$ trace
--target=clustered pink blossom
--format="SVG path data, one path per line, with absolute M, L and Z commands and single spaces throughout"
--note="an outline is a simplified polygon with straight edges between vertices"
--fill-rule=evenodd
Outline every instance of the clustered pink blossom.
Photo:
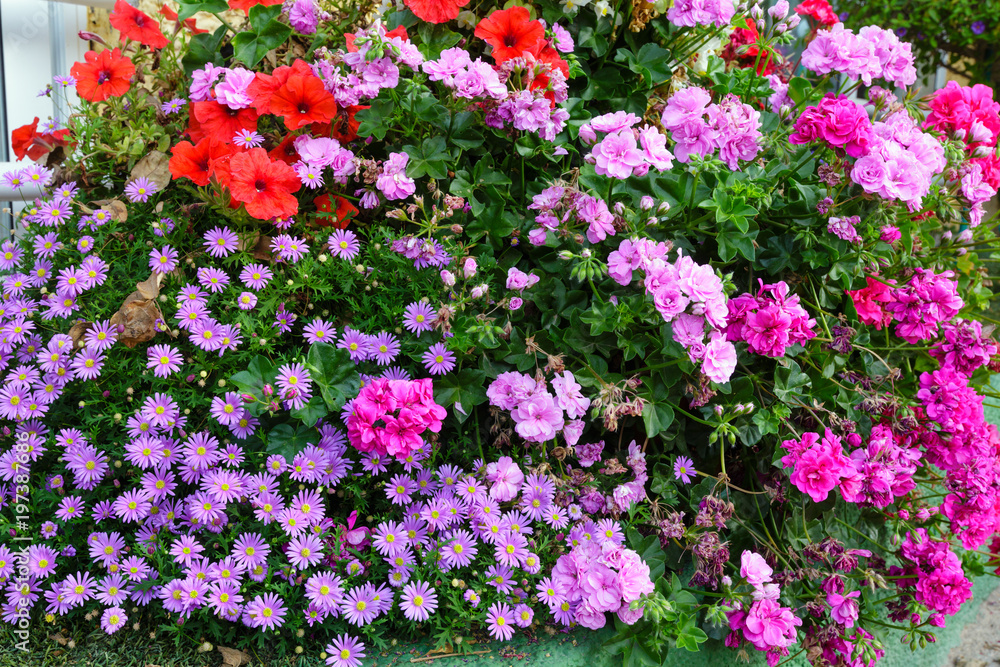
M 432 381 L 428 378 L 417 380 L 389 380 L 378 378 L 368 383 L 351 403 L 351 412 L 346 421 L 351 445 L 362 452 L 374 452 L 381 455 L 391 454 L 398 459 L 404 459 L 425 445 L 421 434 L 426 430 L 439 433 L 446 410 L 434 401 Z
M 948 615 L 952 615 L 958 612 L 962 604 L 971 597 L 972 582 L 965 577 L 961 561 L 952 550 L 949 542 L 930 539 L 926 530 L 921 528 L 907 533 L 900 550 L 902 557 L 912 562 L 902 569 L 895 567 L 889 569 L 896 576 L 901 574 L 910 578 L 900 583 L 913 587 L 915 599 L 933 611 Z
M 661 117 L 662 126 L 668 130 L 676 143 L 673 152 L 678 161 L 686 164 L 692 154 L 702 158 L 708 157 L 718 148 L 718 158 L 734 171 L 740 170 L 740 161 L 752 161 L 761 150 L 760 113 L 731 94 L 718 103 L 711 103 L 711 93 L 699 87 L 690 87 L 677 92 L 668 100 Z
M 615 217 L 604 200 L 596 198 L 580 191 L 559 186 L 550 186 L 534 197 L 528 208 L 536 211 L 535 221 L 538 225 L 529 232 L 529 242 L 535 245 L 544 245 L 548 232 L 559 230 L 570 231 L 579 223 L 586 225 L 586 238 L 592 244 L 598 243 L 616 234 Z
M 580 137 L 586 143 L 594 144 L 590 153 L 584 159 L 595 165 L 596 174 L 624 180 L 632 176 L 645 176 L 651 167 L 661 172 L 670 168 L 673 162 L 673 155 L 666 148 L 666 137 L 653 126 L 645 125 L 641 130 L 634 127 L 642 120 L 633 114 L 619 111 L 594 118 L 580 128 Z M 597 131 L 605 134 L 603 139 L 597 143 Z
M 938 335 L 939 324 L 949 321 L 955 317 L 964 305 L 962 298 L 958 295 L 957 283 L 953 278 L 954 273 L 948 270 L 936 275 L 932 270 L 917 267 L 913 277 L 904 285 L 891 289 L 887 299 L 881 307 L 897 323 L 895 331 L 896 335 L 912 344 L 933 339 Z
M 723 27 L 729 25 L 735 13 L 734 3 L 730 0 L 677 0 L 670 8 L 667 13 L 667 19 L 676 26 L 691 27 L 698 25 L 704 26 L 713 25 L 717 27 Z
M 881 78 L 902 87 L 910 86 L 917 80 L 910 43 L 900 41 L 895 32 L 875 26 L 864 26 L 857 34 L 838 23 L 829 30 L 819 30 L 802 54 L 801 63 L 803 67 L 819 74 L 834 72 L 845 74 L 852 79 L 860 78 L 865 84 L 870 86 L 874 78 Z
M 729 379 L 736 366 L 736 349 L 724 336 L 728 321 L 728 310 L 722 281 L 710 266 L 698 264 L 691 258 L 679 252 L 674 262 L 668 259 L 672 244 L 644 239 L 625 239 L 608 257 L 608 273 L 618 284 L 626 286 L 632 283 L 634 271 L 641 270 L 644 274 L 644 287 L 664 321 L 672 324 L 674 339 L 684 347 L 693 363 L 701 363 L 703 372 L 714 382 L 723 383 Z
M 515 424 L 515 431 L 527 441 L 539 443 L 554 439 L 560 431 L 570 446 L 575 445 L 582 432 L 583 423 L 579 420 L 590 406 L 590 400 L 582 395 L 581 388 L 570 371 L 564 371 L 553 380 L 552 385 L 555 395 L 549 392 L 544 381 L 538 381 L 525 374 L 510 372 L 500 374 L 486 390 L 490 404 L 510 412 Z
M 744 293 L 728 302 L 729 315 L 726 336 L 729 341 L 745 341 L 752 353 L 773 357 L 783 357 L 788 346 L 796 344 L 803 344 L 817 335 L 814 329 L 816 322 L 800 304 L 798 295 L 789 294 L 789 287 L 783 280 L 775 284 L 764 285 L 761 281 L 761 289 L 758 294 Z
M 630 625 L 643 618 L 644 608 L 631 609 L 629 604 L 653 592 L 655 587 L 651 580 L 649 567 L 636 552 L 623 546 L 624 536 L 611 538 L 599 532 L 592 540 L 583 541 L 558 559 L 551 573 L 551 582 L 557 594 L 556 598 L 549 601 L 550 607 L 569 606 L 577 623 L 592 630 L 603 628 L 606 622 L 606 613 L 616 613 L 621 621 Z
M 849 156 L 857 158 L 867 153 L 872 133 L 872 123 L 863 107 L 843 95 L 838 96 L 831 93 L 825 96 L 814 106 L 807 107 L 795 121 L 794 131 L 789 137 L 789 143 L 802 144 L 823 141 L 830 147 L 843 149 Z
M 767 651 L 767 663 L 772 666 L 789 654 L 788 648 L 798 640 L 796 628 L 803 623 L 789 608 L 782 607 L 779 601 L 780 591 L 778 584 L 772 583 L 773 570 L 759 554 L 745 550 L 741 556 L 740 576 L 754 589 L 753 595 L 754 601 L 746 611 L 737 602 L 737 608 L 728 614 L 730 632 L 725 641 L 727 646 L 736 648 L 744 638 L 759 651 Z

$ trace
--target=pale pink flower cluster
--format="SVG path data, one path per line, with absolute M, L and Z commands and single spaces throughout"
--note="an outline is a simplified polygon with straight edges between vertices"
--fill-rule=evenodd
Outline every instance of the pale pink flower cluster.
M 557 434 L 561 432 L 568 445 L 572 446 L 576 444 L 583 432 L 584 424 L 581 418 L 590 407 L 590 399 L 583 396 L 580 385 L 571 372 L 565 371 L 553 378 L 552 385 L 555 395 L 549 392 L 544 381 L 538 381 L 525 374 L 510 372 L 500 374 L 486 390 L 490 404 L 510 412 L 515 424 L 515 431 L 527 441 L 539 443 L 554 439 Z
M 624 180 L 631 176 L 644 177 L 651 167 L 661 172 L 672 167 L 673 155 L 666 148 L 666 137 L 653 126 L 647 125 L 638 130 L 634 127 L 642 120 L 634 114 L 618 111 L 594 118 L 580 128 L 580 139 L 588 144 L 594 144 L 590 154 L 585 157 L 586 161 L 595 165 L 596 174 Z M 597 142 L 597 132 L 606 134 L 601 141 Z
M 675 261 L 667 259 L 671 248 L 669 244 L 648 239 L 626 239 L 608 257 L 609 276 L 621 285 L 629 285 L 633 279 L 633 272 L 640 269 L 645 274 L 644 285 L 656 308 L 665 322 L 672 323 L 674 339 L 684 347 L 693 363 L 701 363 L 703 372 L 712 381 L 722 383 L 727 382 L 736 366 L 736 349 L 724 334 L 728 324 L 728 308 L 722 281 L 710 266 L 697 264 L 692 258 L 679 253 Z
M 493 66 L 479 58 L 472 62 L 467 50 L 456 47 L 443 50 L 437 60 L 424 62 L 422 67 L 430 81 L 439 81 L 453 90 L 454 97 L 468 99 L 488 97 L 497 100 L 505 100 L 508 95 L 507 86 L 501 80 Z
M 916 80 L 916 72 L 910 44 L 899 40 L 894 32 L 875 26 L 866 26 L 856 34 L 839 23 L 828 30 L 820 30 L 804 51 L 801 60 L 802 66 L 818 74 L 836 72 L 854 79 L 860 78 L 865 84 L 870 86 L 874 78 L 881 78 L 902 87 L 911 86 Z
M 707 90 L 697 87 L 690 87 L 677 92 L 668 100 L 661 117 L 662 126 L 669 131 L 675 142 L 674 154 L 679 162 L 686 163 L 693 154 L 705 159 L 718 149 L 718 156 L 732 171 L 740 171 L 739 162 L 755 159 L 760 150 L 761 128 L 759 111 L 744 103 L 734 95 L 728 95 L 720 103 L 711 103 L 711 95 Z
M 797 627 L 802 625 L 802 620 L 794 615 L 791 609 L 782 607 L 779 601 L 780 587 L 772 582 L 773 570 L 759 554 L 745 550 L 741 557 L 740 575 L 754 589 L 752 595 L 754 601 L 746 611 L 740 608 L 728 613 L 729 626 L 731 631 L 725 642 L 728 647 L 736 648 L 741 642 L 741 637 L 752 644 L 758 651 L 767 651 L 767 663 L 772 666 L 789 653 L 788 648 L 797 641 Z
M 346 420 L 349 440 L 352 446 L 362 452 L 374 452 L 380 455 L 390 454 L 402 461 L 413 452 L 422 449 L 424 444 L 422 433 L 426 430 L 440 432 L 442 420 L 447 414 L 446 409 L 434 402 L 432 380 L 426 378 L 412 381 L 404 380 L 390 380 L 378 378 L 367 384 L 350 404 L 350 412 Z
M 606 623 L 606 613 L 616 613 L 621 621 L 630 625 L 643 617 L 643 606 L 632 609 L 630 603 L 640 600 L 641 596 L 651 594 L 655 588 L 651 580 L 649 567 L 636 552 L 623 546 L 624 537 L 618 532 L 611 538 L 598 531 L 591 540 L 583 540 L 568 553 L 560 557 L 553 568 L 551 578 L 552 585 L 559 598 L 575 609 L 575 621 L 584 627 L 594 630 L 602 628 Z

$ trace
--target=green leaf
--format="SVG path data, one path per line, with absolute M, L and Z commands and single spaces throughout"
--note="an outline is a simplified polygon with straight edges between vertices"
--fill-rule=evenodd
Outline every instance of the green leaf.
M 178 20 L 183 21 L 197 13 L 203 11 L 211 13 L 217 13 L 229 10 L 228 3 L 224 0 L 178 0 Z
M 281 13 L 281 5 L 266 6 L 258 4 L 251 7 L 248 14 L 249 19 L 252 26 L 257 32 L 265 29 L 271 21 L 279 17 Z
M 337 348 L 327 343 L 318 343 L 311 346 L 305 364 L 310 371 L 311 380 L 320 388 L 322 397 L 329 411 L 339 411 L 347 401 L 357 395 L 361 387 L 361 380 L 347 350 Z
M 287 461 L 291 462 L 294 456 L 310 444 L 314 444 L 317 440 L 316 433 L 314 429 L 299 425 L 294 429 L 288 423 L 276 425 L 269 433 L 267 437 L 267 453 L 283 455 Z
M 435 380 L 434 385 L 435 402 L 444 407 L 456 405 L 456 415 L 460 423 L 465 421 L 472 412 L 472 408 L 483 403 L 487 400 L 485 385 L 486 375 L 485 371 L 474 369 L 465 369 L 457 373 L 448 374 Z
M 411 145 L 403 146 L 403 150 L 410 158 L 407 168 L 407 175 L 411 178 L 417 179 L 427 175 L 434 179 L 443 179 L 447 177 L 449 161 L 451 157 L 444 138 L 439 135 L 426 138 L 419 147 Z
M 224 61 L 219 51 L 221 43 L 228 30 L 225 26 L 221 26 L 212 33 L 193 35 L 189 43 L 187 53 L 182 57 L 182 62 L 185 72 L 189 75 L 195 70 L 203 67 L 210 62 L 217 65 L 223 65 Z
M 647 436 L 650 438 L 666 430 L 674 422 L 674 410 L 670 404 L 650 401 L 646 403 L 643 409 L 643 419 Z
M 273 382 L 276 376 L 276 370 L 269 360 L 265 357 L 258 355 L 251 362 L 246 370 L 233 375 L 229 381 L 237 386 L 242 393 L 248 393 L 262 399 L 264 395 L 264 384 Z
M 307 404 L 299 409 L 292 410 L 290 414 L 295 418 L 301 420 L 305 426 L 314 427 L 316 426 L 317 421 L 325 417 L 330 413 L 325 401 L 321 396 L 313 396 Z
M 453 144 L 464 150 L 470 150 L 482 146 L 484 139 L 483 134 L 476 128 L 476 116 L 471 112 L 464 111 L 453 114 L 451 118 L 448 136 L 448 141 Z M 480 166 L 477 164 L 477 171 Z
M 267 52 L 282 45 L 292 35 L 292 28 L 274 18 L 262 24 L 266 15 L 258 13 L 258 18 L 256 24 L 253 19 L 254 9 L 271 9 L 280 7 L 264 8 L 258 5 L 251 9 L 251 21 L 256 31 L 239 32 L 233 39 L 234 57 L 245 64 L 252 67 L 256 65 L 263 59 Z M 262 23 L 261 27 L 257 27 L 258 23 Z
M 425 59 L 430 60 L 435 60 L 439 58 L 442 51 L 455 46 L 463 36 L 450 30 L 443 24 L 434 24 L 426 22 L 421 22 L 417 31 L 421 42 L 419 48 Z
M 802 371 L 798 363 L 793 360 L 788 360 L 788 366 L 779 366 L 775 373 L 775 394 L 781 402 L 793 402 L 789 399 L 796 398 L 801 400 L 804 396 L 801 390 L 811 385 L 811 377 Z
M 798 105 L 800 105 L 811 96 L 813 88 L 812 84 L 806 79 L 802 77 L 792 77 L 789 81 L 787 94 Z
M 369 108 L 358 111 L 355 117 L 359 122 L 358 135 L 363 138 L 373 136 L 379 140 L 383 140 L 390 126 L 389 122 L 392 117 L 394 109 L 394 102 L 390 99 L 377 99 L 372 101 Z

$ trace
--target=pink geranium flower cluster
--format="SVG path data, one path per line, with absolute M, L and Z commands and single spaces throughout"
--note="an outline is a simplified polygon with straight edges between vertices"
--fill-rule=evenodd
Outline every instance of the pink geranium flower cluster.
M 622 622 L 631 625 L 643 617 L 643 608 L 631 609 L 629 604 L 653 592 L 655 587 L 650 578 L 650 570 L 635 551 L 622 547 L 623 538 L 612 531 L 611 537 L 599 532 L 592 540 L 582 542 L 558 559 L 551 573 L 551 582 L 558 596 L 550 602 L 550 607 L 568 605 L 575 613 L 576 622 L 589 629 L 596 630 L 605 627 L 607 613 L 616 613 Z
M 689 257 L 679 253 L 674 262 L 667 259 L 672 247 L 669 243 L 653 241 L 649 239 L 626 239 L 608 257 L 609 274 L 618 284 L 627 286 L 632 282 L 634 270 L 644 271 L 644 286 L 664 321 L 672 324 L 674 339 L 684 347 L 693 363 L 701 363 L 703 372 L 714 382 L 723 383 L 728 380 L 736 366 L 736 349 L 723 335 L 728 323 L 728 310 L 722 281 L 710 266 L 699 264 Z
M 995 341 L 983 332 L 982 323 L 975 320 L 960 319 L 953 323 L 946 322 L 941 325 L 943 336 L 928 353 L 937 360 L 942 367 L 948 366 L 968 378 L 979 368 L 988 364 L 991 358 L 998 353 L 998 347 Z
M 850 173 L 851 179 L 869 193 L 878 194 L 884 199 L 902 201 L 914 212 L 922 207 L 923 198 L 929 193 L 933 177 L 943 171 L 947 163 L 944 152 L 944 148 L 936 138 L 920 130 L 914 120 L 904 111 L 898 111 L 888 116 L 884 121 L 874 123 L 867 149 L 855 163 Z
M 822 440 L 818 433 L 806 432 L 800 440 L 785 440 L 781 446 L 789 453 L 781 458 L 782 465 L 788 468 L 792 468 L 791 481 L 801 492 L 807 494 L 815 502 L 824 502 L 832 490 L 836 489 L 852 471 L 851 462 L 844 454 L 840 437 L 828 430 Z
M 761 289 L 758 294 L 744 293 L 728 302 L 729 315 L 726 336 L 729 341 L 745 341 L 752 353 L 773 357 L 783 357 L 788 346 L 802 344 L 815 337 L 815 321 L 799 303 L 799 295 L 789 294 L 789 287 L 783 280 L 775 284 L 766 285 L 761 282 Z
M 899 568 L 893 568 L 895 574 L 903 574 L 911 578 L 900 583 L 913 587 L 916 600 L 926 605 L 930 610 L 947 615 L 952 615 L 958 612 L 962 604 L 971 597 L 972 582 L 965 577 L 960 559 L 952 550 L 949 542 L 930 539 L 926 530 L 921 528 L 907 533 L 900 550 L 901 555 L 912 563 L 899 572 Z
M 807 107 L 795 121 L 794 132 L 788 137 L 791 144 L 802 144 L 823 141 L 830 147 L 843 149 L 849 156 L 857 158 L 867 153 L 872 134 L 872 123 L 863 107 L 843 95 L 829 93 L 817 105 Z
M 615 224 L 616 219 L 604 199 L 599 199 L 578 190 L 556 185 L 549 187 L 533 197 L 529 209 L 536 211 L 535 221 L 538 225 L 528 233 L 529 242 L 533 245 L 545 245 L 548 232 L 570 233 L 578 224 L 586 225 L 586 238 L 592 244 L 598 243 L 616 234 Z
M 948 270 L 936 275 L 932 270 L 917 267 L 914 275 L 906 285 L 892 289 L 882 307 L 897 323 L 895 330 L 896 335 L 912 344 L 933 339 L 938 335 L 939 325 L 954 318 L 965 304 L 958 294 L 956 281 L 952 279 L 954 273 Z
M 383 455 L 390 454 L 401 460 L 424 447 L 422 433 L 427 430 L 439 433 L 446 410 L 434 401 L 431 379 L 409 380 L 389 380 L 378 378 L 367 384 L 350 404 L 350 414 L 347 418 L 348 434 L 351 445 L 362 452 L 373 452 Z
M 839 23 L 828 30 L 820 30 L 804 51 L 801 58 L 801 65 L 819 74 L 842 73 L 853 79 L 861 79 L 865 84 L 870 86 L 874 78 L 882 78 L 904 88 L 916 82 L 916 72 L 910 44 L 900 40 L 894 32 L 875 26 L 866 26 L 856 34 Z
M 966 141 L 969 145 L 969 150 L 973 151 L 980 146 L 994 147 L 1000 134 L 1000 104 L 993 100 L 993 90 L 986 85 L 962 86 L 954 81 L 949 81 L 944 88 L 937 91 L 929 104 L 929 112 L 925 124 L 935 130 Z
M 594 118 L 580 128 L 580 139 L 588 144 L 594 144 L 590 153 L 585 157 L 586 161 L 595 165 L 596 174 L 624 180 L 632 176 L 645 176 L 651 167 L 661 172 L 670 168 L 673 163 L 673 156 L 666 148 L 666 137 L 651 125 L 644 125 L 641 130 L 634 127 L 642 120 L 634 114 L 618 111 Z M 606 135 L 601 141 L 597 141 L 597 131 Z
M 501 373 L 486 390 L 490 404 L 510 412 L 515 424 L 515 431 L 528 442 L 542 443 L 555 438 L 558 433 L 562 434 L 568 445 L 575 445 L 583 432 L 584 422 L 580 419 L 590 407 L 590 400 L 582 395 L 581 386 L 570 371 L 565 371 L 553 378 L 552 385 L 555 395 L 549 392 L 544 381 L 537 381 L 529 376 L 515 372 Z
M 754 160 L 761 149 L 760 112 L 742 102 L 734 95 L 729 95 L 718 103 L 711 103 L 711 95 L 707 90 L 697 87 L 690 87 L 677 92 L 668 100 L 661 117 L 662 126 L 669 131 L 675 142 L 674 154 L 681 163 L 688 162 L 692 154 L 704 159 L 718 149 L 718 156 L 732 171 L 738 171 L 740 161 Z
M 745 550 L 741 556 L 740 576 L 753 588 L 753 603 L 744 611 L 737 602 L 737 609 L 728 613 L 730 632 L 725 641 L 726 645 L 732 648 L 738 647 L 744 638 L 759 651 L 767 651 L 767 663 L 772 667 L 789 653 L 788 648 L 797 641 L 797 627 L 802 625 L 802 620 L 793 614 L 792 610 L 781 606 L 779 601 L 780 589 L 776 583 L 772 583 L 773 571 L 761 555 Z
M 735 13 L 734 3 L 729 0 L 679 0 L 672 5 L 667 13 L 667 19 L 676 26 L 691 27 L 699 25 L 703 26 L 714 25 L 721 28 L 729 25 Z

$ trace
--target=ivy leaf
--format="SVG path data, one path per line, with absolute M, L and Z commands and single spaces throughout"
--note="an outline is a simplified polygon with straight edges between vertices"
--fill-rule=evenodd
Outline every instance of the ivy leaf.
M 186 73 L 190 76 L 193 71 L 201 68 L 210 62 L 217 65 L 222 65 L 224 61 L 219 51 L 221 43 L 228 30 L 225 26 L 220 26 L 215 32 L 195 35 L 190 40 L 187 52 L 182 59 L 182 64 Z
M 448 173 L 448 164 L 451 158 L 447 148 L 445 139 L 439 135 L 425 139 L 419 147 L 411 145 L 403 146 L 403 150 L 411 158 L 407 167 L 407 175 L 411 178 L 417 179 L 426 175 L 438 180 L 446 178 Z
M 485 371 L 474 369 L 465 369 L 457 373 L 449 374 L 435 380 L 434 387 L 435 401 L 445 408 L 457 403 L 456 415 L 460 423 L 464 422 L 472 412 L 472 408 L 485 402 L 487 398 L 485 386 L 486 375 Z
M 778 367 L 775 373 L 775 394 L 782 403 L 790 403 L 794 397 L 801 400 L 803 396 L 802 389 L 811 385 L 811 380 L 808 374 L 803 372 L 797 362 L 789 359 L 788 366 Z
M 241 392 L 251 394 L 259 398 L 264 398 L 264 385 L 273 382 L 276 377 L 276 370 L 269 360 L 265 357 L 258 355 L 250 363 L 247 370 L 237 373 L 230 378 L 230 382 L 236 385 Z
M 674 422 L 674 411 L 670 404 L 660 402 L 648 401 L 643 408 L 643 419 L 646 431 L 646 435 L 650 438 L 666 430 Z
M 379 140 L 383 140 L 390 126 L 389 122 L 394 112 L 394 101 L 377 99 L 372 101 L 369 108 L 358 111 L 355 117 L 359 122 L 358 133 L 359 137 L 374 137 Z
M 317 440 L 314 429 L 298 425 L 294 430 L 291 425 L 284 423 L 276 426 L 270 431 L 267 437 L 267 452 L 271 454 L 281 454 L 290 464 L 295 455 Z
M 357 395 L 361 387 L 361 380 L 347 350 L 339 349 L 328 343 L 318 343 L 311 346 L 305 364 L 310 371 L 311 378 L 320 389 L 322 398 L 330 411 L 340 410 L 347 401 Z
M 177 11 L 178 15 L 178 21 L 183 21 L 197 13 L 202 11 L 212 13 L 216 13 L 225 11 L 229 9 L 228 4 L 225 0 L 178 0 L 179 7 Z
M 282 45 L 292 35 L 292 28 L 277 19 L 280 14 L 280 6 L 264 7 L 259 4 L 251 8 L 249 16 L 253 31 L 240 32 L 233 39 L 234 54 L 235 58 L 252 67 L 261 61 L 267 52 Z
M 313 396 L 307 404 L 301 408 L 290 411 L 291 416 L 302 421 L 304 425 L 311 427 L 315 427 L 317 422 L 329 414 L 329 410 L 323 397 L 319 396 Z
M 463 38 L 460 34 L 450 30 L 444 25 L 421 22 L 417 32 L 420 38 L 420 51 L 426 60 L 435 60 L 439 58 L 442 51 L 455 46 Z

